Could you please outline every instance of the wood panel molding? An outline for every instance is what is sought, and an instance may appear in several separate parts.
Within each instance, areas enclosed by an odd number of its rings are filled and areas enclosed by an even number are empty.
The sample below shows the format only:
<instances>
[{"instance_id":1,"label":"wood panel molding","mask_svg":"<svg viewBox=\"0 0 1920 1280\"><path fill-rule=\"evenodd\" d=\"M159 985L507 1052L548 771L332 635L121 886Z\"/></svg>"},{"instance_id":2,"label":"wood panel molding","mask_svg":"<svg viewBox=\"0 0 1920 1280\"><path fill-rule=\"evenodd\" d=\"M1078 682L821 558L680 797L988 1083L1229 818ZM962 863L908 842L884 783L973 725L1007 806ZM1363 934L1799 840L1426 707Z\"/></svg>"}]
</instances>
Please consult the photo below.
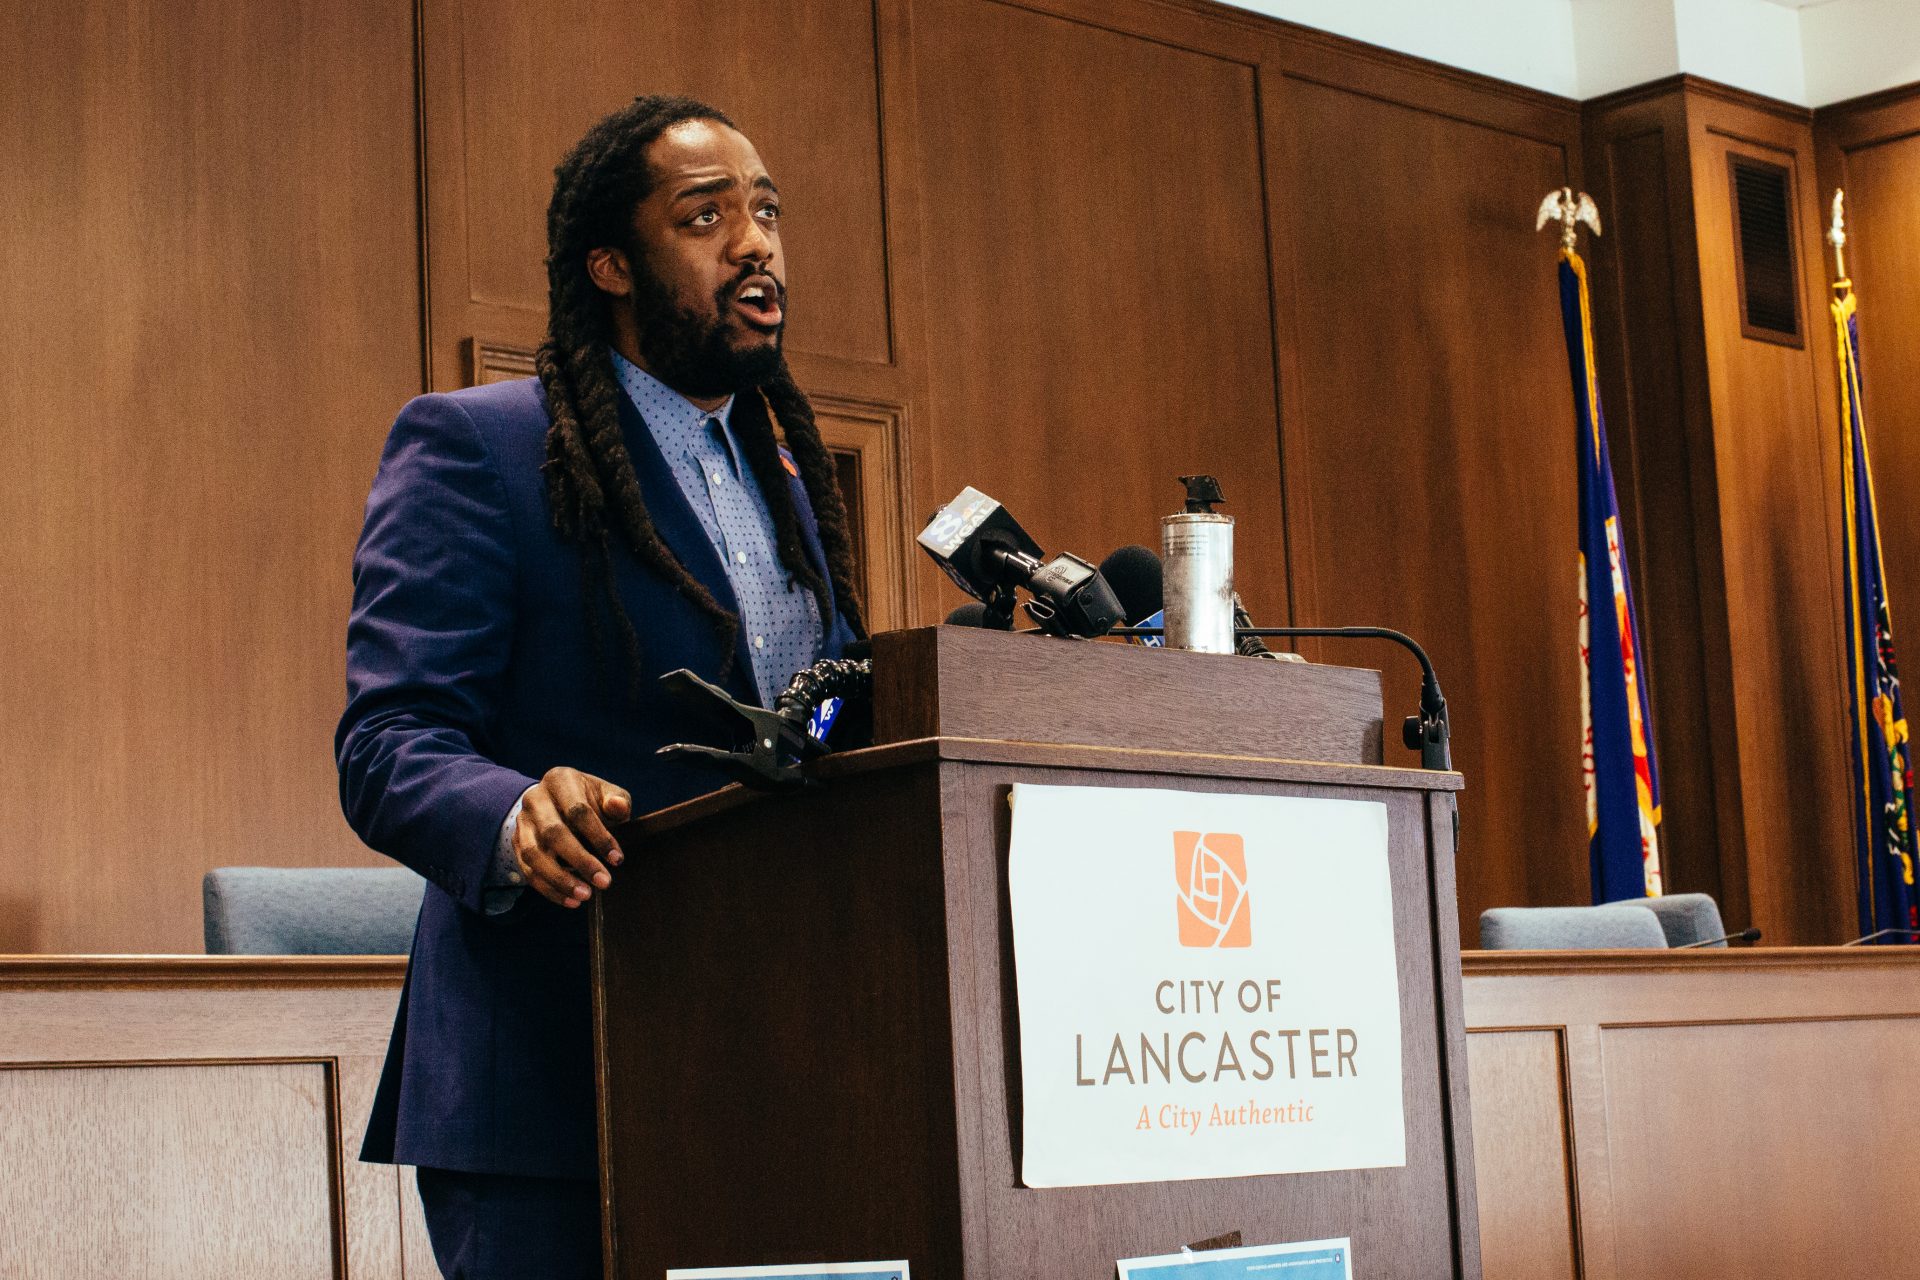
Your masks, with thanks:
<instances>
[{"instance_id":1,"label":"wood panel molding","mask_svg":"<svg viewBox=\"0 0 1920 1280\"><path fill-rule=\"evenodd\" d=\"M1812 110L1691 73L1680 73L1585 100L1578 105L1585 114L1603 114L1644 101L1654 101L1681 94L1698 99L1710 99L1749 111L1773 116L1793 124L1811 124L1815 114Z\"/></svg>"},{"instance_id":2,"label":"wood panel molding","mask_svg":"<svg viewBox=\"0 0 1920 1280\"><path fill-rule=\"evenodd\" d=\"M60 987L83 987L94 990L166 986L216 987L256 985L268 981L279 989L313 987L389 987L403 979L408 959L401 956L18 955L0 955L0 973L6 990Z\"/></svg>"},{"instance_id":3,"label":"wood panel molding","mask_svg":"<svg viewBox=\"0 0 1920 1280\"><path fill-rule=\"evenodd\" d=\"M809 396L822 440L835 455L851 461L843 470L856 476L857 492L851 495L857 506L857 561L863 567L868 627L872 633L917 625L909 583L908 557L913 549L914 528L910 527L911 471L906 455L905 407L901 405L824 393Z\"/></svg>"},{"instance_id":4,"label":"wood panel molding","mask_svg":"<svg viewBox=\"0 0 1920 1280\"><path fill-rule=\"evenodd\" d=\"M466 385L475 386L536 376L535 347L471 337L467 341Z\"/></svg>"},{"instance_id":5,"label":"wood panel molding","mask_svg":"<svg viewBox=\"0 0 1920 1280\"><path fill-rule=\"evenodd\" d=\"M1242 56L1250 38L1261 48L1284 47L1305 62L1326 56L1351 69L1339 82L1347 84L1355 67L1374 67L1402 81L1417 81L1480 106L1503 99L1529 110L1540 110L1565 115L1577 112L1579 104L1573 99L1274 17L1210 0L1137 0L1122 7L1095 0L997 0L1127 31L1224 57Z\"/></svg>"}]
</instances>

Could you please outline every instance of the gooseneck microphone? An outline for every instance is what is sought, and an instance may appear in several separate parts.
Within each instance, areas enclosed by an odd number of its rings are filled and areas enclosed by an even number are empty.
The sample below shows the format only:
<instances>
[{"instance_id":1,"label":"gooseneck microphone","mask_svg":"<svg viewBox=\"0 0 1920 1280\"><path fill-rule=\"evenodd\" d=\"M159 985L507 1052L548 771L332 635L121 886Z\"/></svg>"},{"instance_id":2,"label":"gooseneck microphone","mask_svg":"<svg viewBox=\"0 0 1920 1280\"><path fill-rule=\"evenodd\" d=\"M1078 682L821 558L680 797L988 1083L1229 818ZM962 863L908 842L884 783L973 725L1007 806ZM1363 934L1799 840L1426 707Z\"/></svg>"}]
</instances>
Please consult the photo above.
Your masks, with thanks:
<instances>
[{"instance_id":1,"label":"gooseneck microphone","mask_svg":"<svg viewBox=\"0 0 1920 1280\"><path fill-rule=\"evenodd\" d=\"M1674 950L1697 949L1713 947L1723 943L1739 942L1756 943L1762 938L1762 931L1756 927L1750 927L1737 933L1727 934L1720 937L1688 943L1674 948Z\"/></svg>"},{"instance_id":2,"label":"gooseneck microphone","mask_svg":"<svg viewBox=\"0 0 1920 1280\"><path fill-rule=\"evenodd\" d=\"M1052 635L1091 638L1104 635L1123 619L1121 607L1103 576L1089 562L1066 553L1047 559L1039 546L998 502L969 486L936 514L916 539L957 585L984 603L988 626L1010 630L1017 588L1028 592L1027 613L1042 630Z\"/></svg>"},{"instance_id":3,"label":"gooseneck microphone","mask_svg":"<svg viewBox=\"0 0 1920 1280\"><path fill-rule=\"evenodd\" d=\"M1450 732L1447 708L1432 662L1422 647L1406 634L1389 628L1367 627L1290 627L1286 628L1252 628L1246 633L1263 637L1378 639L1396 644L1410 652L1422 667L1422 678L1419 711L1403 721L1403 741L1407 748L1421 752L1421 767L1428 770L1451 771Z\"/></svg>"},{"instance_id":4,"label":"gooseneck microphone","mask_svg":"<svg viewBox=\"0 0 1920 1280\"><path fill-rule=\"evenodd\" d=\"M1413 655L1423 669L1419 711L1405 719L1402 736L1407 748L1420 751L1422 768L1445 771L1451 770L1450 733L1446 703L1431 660L1419 644L1398 630L1370 627L1310 627L1264 628L1239 625L1245 609L1237 610L1235 633L1240 640L1274 637L1381 639L1400 645ZM1160 586L1156 577L1144 567L1141 557L1153 557L1145 547L1121 547L1102 566L1119 558L1125 569L1117 569L1117 575L1129 584L1128 626L1114 628L1111 634L1131 639L1146 640L1163 636L1163 627L1153 622L1131 622L1143 610L1152 597L1144 597L1149 585Z\"/></svg>"}]
</instances>

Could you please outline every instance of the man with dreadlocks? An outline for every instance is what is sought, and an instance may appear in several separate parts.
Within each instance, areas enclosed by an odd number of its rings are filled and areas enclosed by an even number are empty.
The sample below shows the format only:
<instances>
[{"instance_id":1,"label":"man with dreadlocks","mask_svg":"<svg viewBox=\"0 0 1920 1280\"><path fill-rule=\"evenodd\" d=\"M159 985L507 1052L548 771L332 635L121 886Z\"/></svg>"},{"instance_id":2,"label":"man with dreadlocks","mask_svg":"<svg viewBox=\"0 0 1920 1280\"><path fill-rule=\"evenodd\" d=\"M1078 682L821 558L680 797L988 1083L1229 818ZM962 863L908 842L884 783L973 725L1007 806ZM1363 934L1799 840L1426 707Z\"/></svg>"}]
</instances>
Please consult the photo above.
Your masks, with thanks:
<instances>
[{"instance_id":1,"label":"man with dreadlocks","mask_svg":"<svg viewBox=\"0 0 1920 1280\"><path fill-rule=\"evenodd\" d=\"M623 854L609 831L631 816L712 789L713 777L655 758L655 748L699 733L657 690L657 675L684 666L767 705L799 667L838 653L861 632L846 512L810 409L780 354L787 298L778 191L752 146L718 110L686 99L643 97L595 124L558 167L548 218L549 324L533 378L417 398L399 414L384 451L354 563L355 597L348 635L348 703L335 740L345 812L362 839L430 879L362 1158L415 1165L435 1254L448 1277L600 1275L585 902L612 885Z\"/></svg>"}]
</instances>

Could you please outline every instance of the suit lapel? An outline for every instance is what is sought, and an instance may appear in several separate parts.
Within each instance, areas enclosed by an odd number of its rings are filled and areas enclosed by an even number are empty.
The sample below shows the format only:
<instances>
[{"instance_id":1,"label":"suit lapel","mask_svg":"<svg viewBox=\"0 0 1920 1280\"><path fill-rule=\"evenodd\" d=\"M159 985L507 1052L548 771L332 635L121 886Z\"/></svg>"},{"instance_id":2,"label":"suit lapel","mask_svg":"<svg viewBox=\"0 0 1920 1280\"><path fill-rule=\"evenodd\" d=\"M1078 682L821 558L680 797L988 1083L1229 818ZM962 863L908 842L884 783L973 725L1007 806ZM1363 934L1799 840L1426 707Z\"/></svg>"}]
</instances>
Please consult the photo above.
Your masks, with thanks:
<instances>
[{"instance_id":1,"label":"suit lapel","mask_svg":"<svg viewBox=\"0 0 1920 1280\"><path fill-rule=\"evenodd\" d=\"M831 583L831 577L819 537L816 518L803 482L794 471L784 471L797 514L804 555L808 562L824 581ZM822 642L825 646L832 634L838 613L838 603L831 588L827 593L829 601L829 611L822 621ZM791 463L789 452L782 447L781 454L784 462Z\"/></svg>"},{"instance_id":2,"label":"suit lapel","mask_svg":"<svg viewBox=\"0 0 1920 1280\"><path fill-rule=\"evenodd\" d=\"M693 508L677 482L652 433L629 398L622 391L618 405L623 435L637 474L642 496L659 536L689 573L706 587L721 606L739 617L740 609L724 567ZM726 683L729 691L746 702L759 702L744 624L736 629L734 663Z\"/></svg>"}]
</instances>

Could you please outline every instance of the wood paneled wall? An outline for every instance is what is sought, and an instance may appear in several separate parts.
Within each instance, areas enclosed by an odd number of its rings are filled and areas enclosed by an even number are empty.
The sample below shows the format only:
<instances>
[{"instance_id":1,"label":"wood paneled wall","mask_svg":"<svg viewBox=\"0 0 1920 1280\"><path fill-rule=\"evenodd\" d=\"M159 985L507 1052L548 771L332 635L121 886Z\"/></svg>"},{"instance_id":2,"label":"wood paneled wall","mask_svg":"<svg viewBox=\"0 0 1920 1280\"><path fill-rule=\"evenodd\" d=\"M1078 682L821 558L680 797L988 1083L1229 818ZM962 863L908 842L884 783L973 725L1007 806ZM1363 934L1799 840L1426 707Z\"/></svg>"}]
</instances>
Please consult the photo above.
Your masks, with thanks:
<instances>
[{"instance_id":1,"label":"wood paneled wall","mask_svg":"<svg viewBox=\"0 0 1920 1280\"><path fill-rule=\"evenodd\" d=\"M343 644L351 553L385 425L422 378L412 13L396 0L214 0L192 5L91 2L0 6L0 345L8 362L0 398L0 806L9 816L0 899L0 951L198 951L201 871L215 864L375 863L340 817L330 735L343 700Z\"/></svg>"},{"instance_id":2,"label":"wood paneled wall","mask_svg":"<svg viewBox=\"0 0 1920 1280\"><path fill-rule=\"evenodd\" d=\"M1290 47L1266 100L1272 149L1287 162L1272 183L1281 198L1272 237L1286 287L1280 336L1285 474L1294 620L1303 625L1383 624L1412 634L1431 650L1454 715L1454 762L1470 781L1461 808L1459 888L1463 940L1476 940L1478 912L1493 905L1580 902L1588 896L1584 808L1579 779L1580 702L1577 635L1573 408L1558 320L1554 243L1517 212L1578 173L1578 117L1571 104L1487 88L1363 60L1328 46ZM1386 677L1389 761L1397 754L1399 719L1417 704L1418 672L1396 648L1324 644L1306 650L1317 660L1378 666Z\"/></svg>"},{"instance_id":3,"label":"wood paneled wall","mask_svg":"<svg viewBox=\"0 0 1920 1280\"><path fill-rule=\"evenodd\" d=\"M18 871L0 891L0 950L183 950L198 945L198 876L215 864L372 862L338 817L331 760L351 548L382 433L409 394L512 373L543 332L543 215L553 163L590 120L639 91L690 91L726 107L755 140L789 196L793 364L858 485L878 623L935 621L959 600L907 542L916 521L967 483L1002 497L1047 545L1096 557L1125 542L1153 543L1184 471L1220 474L1238 519L1243 591L1261 620L1398 625L1431 646L1450 694L1464 795L1460 882L1465 937L1483 906L1584 901L1570 398L1559 342L1551 239L1529 225L1541 193L1584 175L1583 150L1660 169L1665 185L1619 196L1612 227L1661 251L1609 313L1636 317L1613 345L1637 362L1608 394L1628 423L1621 483L1639 530L1677 888L1709 888L1783 938L1833 937L1849 893L1833 750L1801 750L1831 731L1834 644L1803 632L1838 629L1826 566L1818 351L1751 353L1703 324L1718 267L1681 246L1680 216L1708 218L1705 147L1784 147L1811 183L1807 126L1757 108L1688 107L1670 131L1594 140L1575 104L1197 0L854 0L771 7L738 0L631 7L581 0L530 9L493 0L367 0L153 8L134 0L90 0L66 11L16 7L0 19L0 158L19 179L0 188L0 335L35 375L5 381L0 563L15 591L0 668L1 798L17 820ZM1314 658L1383 668L1393 717L1415 702L1410 664L1395 649L1321 645ZM1895 260L1862 244L1863 290Z\"/></svg>"},{"instance_id":4,"label":"wood paneled wall","mask_svg":"<svg viewBox=\"0 0 1920 1280\"><path fill-rule=\"evenodd\" d=\"M1570 564L1573 502L1562 429L1570 401L1555 345L1550 246L1525 221L1541 191L1578 173L1574 105L1205 3L956 0L669 4L646 15L600 0L529 9L492 0L364 0L324 16L297 0L173 11L94 0L69 12L9 11L6 160L29 180L4 192L10 292L0 311L11 348L52 375L7 383L8 445L5 565L22 590L0 686L11 767L0 772L28 857L8 885L0 950L192 950L198 939L197 879L214 864L369 862L338 818L328 747L338 706L349 553L381 434L407 395L507 372L543 332L543 215L553 163L590 120L639 91L689 91L726 107L756 141L791 199L792 364L859 478L879 622L935 620L959 601L905 543L917 518L970 482L1006 500L1048 545L1097 557L1126 541L1152 544L1184 471L1220 474L1239 520L1244 593L1261 619L1401 624L1432 644L1454 696L1460 759L1477 792L1466 808L1465 904L1578 899L1583 883ZM1397 652L1323 648L1321 658L1386 668L1396 715L1415 689Z\"/></svg>"}]
</instances>

